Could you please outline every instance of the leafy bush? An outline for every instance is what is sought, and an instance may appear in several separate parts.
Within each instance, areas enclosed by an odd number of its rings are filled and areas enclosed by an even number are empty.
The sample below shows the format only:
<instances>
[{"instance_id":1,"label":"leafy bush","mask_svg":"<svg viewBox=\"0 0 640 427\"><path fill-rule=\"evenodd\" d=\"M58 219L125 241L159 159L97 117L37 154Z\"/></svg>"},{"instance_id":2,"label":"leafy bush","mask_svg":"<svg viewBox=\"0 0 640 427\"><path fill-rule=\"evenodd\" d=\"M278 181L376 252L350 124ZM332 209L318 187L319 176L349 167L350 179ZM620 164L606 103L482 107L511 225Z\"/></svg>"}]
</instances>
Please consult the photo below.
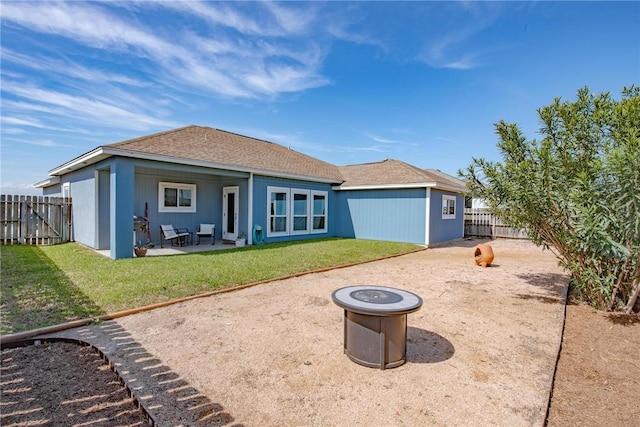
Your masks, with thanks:
<instances>
[{"instance_id":1,"label":"leafy bush","mask_svg":"<svg viewBox=\"0 0 640 427\"><path fill-rule=\"evenodd\" d=\"M631 311L638 296L640 271L640 87L623 88L621 100L614 100L607 92L595 96L586 88L578 90L576 102L561 101L558 97L551 105L538 109L543 139L527 141L517 125L501 121L495 125L499 140L497 145L503 156L503 162L492 162L474 158L466 170L458 173L467 180L471 195L485 199L493 212L509 225L527 229L529 237L537 244L554 251L562 266L572 273L575 296L599 309Z\"/></svg>"}]
</instances>

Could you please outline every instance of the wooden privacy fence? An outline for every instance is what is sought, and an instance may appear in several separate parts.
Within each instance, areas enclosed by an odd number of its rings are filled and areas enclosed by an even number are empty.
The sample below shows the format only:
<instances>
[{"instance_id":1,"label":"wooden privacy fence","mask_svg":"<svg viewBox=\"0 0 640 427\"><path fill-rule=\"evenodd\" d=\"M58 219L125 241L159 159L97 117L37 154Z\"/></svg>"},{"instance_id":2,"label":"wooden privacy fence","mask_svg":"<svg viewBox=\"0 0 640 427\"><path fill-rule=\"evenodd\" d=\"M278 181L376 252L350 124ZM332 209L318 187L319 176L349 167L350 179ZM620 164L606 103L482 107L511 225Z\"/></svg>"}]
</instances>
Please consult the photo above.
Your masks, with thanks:
<instances>
[{"instance_id":1,"label":"wooden privacy fence","mask_svg":"<svg viewBox=\"0 0 640 427\"><path fill-rule=\"evenodd\" d=\"M505 238L528 239L525 229L518 229L507 226L499 219L490 213L488 209L480 208L465 208L464 223L464 233L465 237L478 237Z\"/></svg>"},{"instance_id":2,"label":"wooden privacy fence","mask_svg":"<svg viewBox=\"0 0 640 427\"><path fill-rule=\"evenodd\" d=\"M1 233L0 242L6 244L51 245L70 241L72 225L71 204L71 198L38 196L10 195L1 195L0 214Z\"/></svg>"}]
</instances>

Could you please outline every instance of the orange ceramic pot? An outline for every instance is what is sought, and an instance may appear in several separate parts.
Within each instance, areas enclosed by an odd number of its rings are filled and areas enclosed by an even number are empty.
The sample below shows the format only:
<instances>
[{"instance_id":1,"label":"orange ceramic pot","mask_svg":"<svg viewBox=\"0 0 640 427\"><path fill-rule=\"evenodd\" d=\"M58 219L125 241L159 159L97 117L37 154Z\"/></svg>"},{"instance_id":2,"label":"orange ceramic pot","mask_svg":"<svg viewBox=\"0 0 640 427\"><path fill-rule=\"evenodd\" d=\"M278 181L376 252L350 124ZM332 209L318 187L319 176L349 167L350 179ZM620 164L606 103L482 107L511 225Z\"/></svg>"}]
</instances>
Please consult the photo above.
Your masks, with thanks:
<instances>
[{"instance_id":1,"label":"orange ceramic pot","mask_svg":"<svg viewBox=\"0 0 640 427\"><path fill-rule=\"evenodd\" d=\"M147 248L145 247L135 247L134 250L136 257L142 257L146 256L147 252Z\"/></svg>"},{"instance_id":2,"label":"orange ceramic pot","mask_svg":"<svg viewBox=\"0 0 640 427\"><path fill-rule=\"evenodd\" d=\"M494 260L494 256L492 248L489 244L478 244L475 248L474 256L476 265L482 266L484 268L491 265L492 261Z\"/></svg>"}]
</instances>

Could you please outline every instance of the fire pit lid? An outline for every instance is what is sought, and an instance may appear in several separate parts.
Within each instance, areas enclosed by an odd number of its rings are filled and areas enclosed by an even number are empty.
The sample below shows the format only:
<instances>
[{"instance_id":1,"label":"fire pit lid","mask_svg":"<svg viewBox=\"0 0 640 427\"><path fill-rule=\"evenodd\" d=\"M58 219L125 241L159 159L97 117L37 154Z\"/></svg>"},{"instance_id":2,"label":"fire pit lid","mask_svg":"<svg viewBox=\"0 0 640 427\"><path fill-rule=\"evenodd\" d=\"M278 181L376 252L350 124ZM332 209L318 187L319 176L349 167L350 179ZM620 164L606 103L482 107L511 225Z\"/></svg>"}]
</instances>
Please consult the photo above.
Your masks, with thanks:
<instances>
[{"instance_id":1,"label":"fire pit lid","mask_svg":"<svg viewBox=\"0 0 640 427\"><path fill-rule=\"evenodd\" d=\"M332 293L332 299L337 305L349 311L362 314L367 314L387 316L410 313L419 310L423 302L421 297L410 292L394 288L381 286L361 285L359 286L351 286L338 289Z\"/></svg>"}]
</instances>

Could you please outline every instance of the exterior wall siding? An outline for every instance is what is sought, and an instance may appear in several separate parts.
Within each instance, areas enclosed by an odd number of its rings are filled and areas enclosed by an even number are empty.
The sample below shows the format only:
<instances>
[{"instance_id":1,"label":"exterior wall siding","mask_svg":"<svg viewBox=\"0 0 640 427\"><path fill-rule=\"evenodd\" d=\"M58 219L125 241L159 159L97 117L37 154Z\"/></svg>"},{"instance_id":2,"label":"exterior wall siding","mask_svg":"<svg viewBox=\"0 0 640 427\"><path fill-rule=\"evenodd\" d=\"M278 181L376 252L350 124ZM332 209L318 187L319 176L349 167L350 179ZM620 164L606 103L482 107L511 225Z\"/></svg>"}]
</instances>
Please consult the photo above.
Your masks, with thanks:
<instances>
[{"instance_id":1,"label":"exterior wall siding","mask_svg":"<svg viewBox=\"0 0 640 427\"><path fill-rule=\"evenodd\" d=\"M235 186L239 188L238 230L251 234L255 225L261 225L266 243L338 236L342 237L393 241L420 244L434 244L464 237L464 196L449 192L425 188L334 191L331 184L254 175L249 192L249 173L114 157L86 168L63 175L61 183L42 190L47 195L61 195L63 185L69 183L73 206L74 240L93 248L109 249L113 259L133 257L132 248L135 242L147 243L147 233L133 232L133 216L144 216L146 203L150 225L150 242L160 245L160 224L170 224L176 227L185 227L194 233L200 223L216 223L216 240L222 237L223 188ZM324 191L327 195L327 232L268 237L267 189L271 186L293 189ZM175 213L159 212L158 190L160 181L196 185L196 211ZM456 214L454 219L442 219L442 195L456 197Z\"/></svg>"},{"instance_id":2,"label":"exterior wall siding","mask_svg":"<svg viewBox=\"0 0 640 427\"><path fill-rule=\"evenodd\" d=\"M192 233L196 231L200 223L211 223L216 224L216 238L220 239L222 220L222 189L224 185L240 185L237 179L232 179L232 184L225 184L225 180L218 176L162 170L145 167L136 169L135 179L136 183L134 201L134 214L141 217L145 216L145 203L148 207L148 212L151 240L154 244L160 244L161 237L160 224L170 224L177 228L188 228ZM170 182L196 185L196 212L173 213L159 212L159 182ZM139 232L137 238L145 243L148 238Z\"/></svg>"},{"instance_id":3,"label":"exterior wall siding","mask_svg":"<svg viewBox=\"0 0 640 427\"><path fill-rule=\"evenodd\" d=\"M106 250L110 248L110 169L97 170L98 187L97 208L97 235L96 248L102 250Z\"/></svg>"},{"instance_id":4,"label":"exterior wall siding","mask_svg":"<svg viewBox=\"0 0 640 427\"><path fill-rule=\"evenodd\" d=\"M428 244L434 244L448 241L463 238L464 234L464 196L458 194L431 189L431 209L429 222L430 226L429 233L429 240ZM442 219L442 195L456 196L455 219Z\"/></svg>"},{"instance_id":5,"label":"exterior wall siding","mask_svg":"<svg viewBox=\"0 0 640 427\"><path fill-rule=\"evenodd\" d=\"M176 227L185 227L195 233L200 223L216 223L216 238L221 239L222 221L222 189L226 186L239 186L239 229L243 231L248 220L248 174L199 168L190 168L180 165L175 168L167 164L122 158L112 158L88 168L66 174L61 184L47 188L49 194L61 194L62 184L69 182L73 203L74 227L73 233L76 241L95 249L110 249L112 259L133 257L132 249L135 242L148 243L147 233L133 232L133 216L145 216L145 202L148 207L151 242L160 245L160 224L170 224ZM196 212L172 213L159 212L158 188L160 182L170 182L196 184Z\"/></svg>"},{"instance_id":6,"label":"exterior wall siding","mask_svg":"<svg viewBox=\"0 0 640 427\"><path fill-rule=\"evenodd\" d=\"M333 224L335 220L336 210L335 192L331 188L330 184L319 183L270 177L255 175L253 181L253 215L251 228L247 233L253 233L253 226L258 225L262 227L265 239L265 243L296 240L310 239L335 236L334 228ZM267 229L268 225L267 212L268 201L267 200L267 187L270 186L308 190L326 191L328 200L327 227L327 233L322 233L300 234L278 237L267 237Z\"/></svg>"},{"instance_id":7,"label":"exterior wall siding","mask_svg":"<svg viewBox=\"0 0 640 427\"><path fill-rule=\"evenodd\" d=\"M425 209L426 201L426 188L416 189L390 189L337 191L337 210L339 214L336 220L336 235L346 237L425 244L424 240L426 223Z\"/></svg>"},{"instance_id":8,"label":"exterior wall siding","mask_svg":"<svg viewBox=\"0 0 640 427\"><path fill-rule=\"evenodd\" d=\"M95 247L96 239L96 230L94 220L96 213L95 195L96 195L95 177L92 169L84 169L66 175L60 185L60 189L63 183L69 183L70 194L72 198L72 204L73 240L90 247Z\"/></svg>"}]
</instances>

